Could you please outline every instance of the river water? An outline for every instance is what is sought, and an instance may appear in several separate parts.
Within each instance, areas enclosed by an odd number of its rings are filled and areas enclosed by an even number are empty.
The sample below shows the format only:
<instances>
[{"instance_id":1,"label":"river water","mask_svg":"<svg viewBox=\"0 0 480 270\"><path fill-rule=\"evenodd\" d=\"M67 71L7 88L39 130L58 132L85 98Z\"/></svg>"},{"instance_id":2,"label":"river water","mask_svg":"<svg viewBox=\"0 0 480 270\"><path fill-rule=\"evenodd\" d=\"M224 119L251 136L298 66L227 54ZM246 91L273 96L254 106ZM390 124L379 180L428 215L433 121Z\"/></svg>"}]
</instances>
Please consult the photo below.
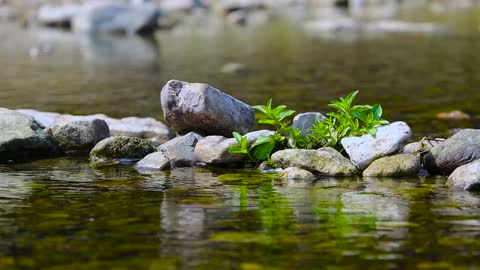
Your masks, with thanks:
<instances>
[{"instance_id":1,"label":"river water","mask_svg":"<svg viewBox=\"0 0 480 270\"><path fill-rule=\"evenodd\" d=\"M280 182L272 175L250 170L211 168L186 168L150 175L139 174L129 165L100 170L92 169L85 158L61 158L0 167L0 269L357 269L475 269L480 267L480 194L450 191L444 187L445 177L401 179L323 178L313 181ZM328 111L327 102L356 89L360 90L358 103L382 103L385 118L393 121L402 120L411 125L417 139L426 136L446 136L458 128L480 127L480 43L478 9L471 9L440 15L423 15L429 19L447 24L455 33L444 35L424 35L416 34L324 35L303 31L296 13L287 18L274 18L270 22L237 27L204 19L146 39L130 37L86 37L60 31L0 26L0 107L25 108L76 114L104 113L116 117L136 115L160 118L159 92L168 79L208 83L250 104L263 104L269 97L298 111ZM473 115L471 120L461 122L435 120L436 113L456 109ZM219 71L227 62L241 62L250 68L242 74L226 74ZM418 17L408 13L404 18Z\"/></svg>"}]
</instances>

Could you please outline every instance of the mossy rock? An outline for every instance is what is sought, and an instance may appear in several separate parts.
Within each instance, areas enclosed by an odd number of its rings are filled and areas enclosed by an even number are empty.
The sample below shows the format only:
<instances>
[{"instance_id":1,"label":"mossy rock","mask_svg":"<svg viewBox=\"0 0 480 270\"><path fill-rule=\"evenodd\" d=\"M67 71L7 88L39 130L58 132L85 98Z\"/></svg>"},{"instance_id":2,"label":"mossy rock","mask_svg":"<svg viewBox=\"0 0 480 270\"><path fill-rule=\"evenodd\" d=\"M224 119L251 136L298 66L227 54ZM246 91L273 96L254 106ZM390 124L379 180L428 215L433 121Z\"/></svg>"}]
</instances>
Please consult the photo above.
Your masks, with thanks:
<instances>
[{"instance_id":1,"label":"mossy rock","mask_svg":"<svg viewBox=\"0 0 480 270\"><path fill-rule=\"evenodd\" d=\"M143 158L147 155L156 151L155 147L143 139L133 137L119 136L113 136L115 137L110 137L99 142L90 152L90 160L95 165L111 165L123 163L133 163Z\"/></svg>"}]
</instances>

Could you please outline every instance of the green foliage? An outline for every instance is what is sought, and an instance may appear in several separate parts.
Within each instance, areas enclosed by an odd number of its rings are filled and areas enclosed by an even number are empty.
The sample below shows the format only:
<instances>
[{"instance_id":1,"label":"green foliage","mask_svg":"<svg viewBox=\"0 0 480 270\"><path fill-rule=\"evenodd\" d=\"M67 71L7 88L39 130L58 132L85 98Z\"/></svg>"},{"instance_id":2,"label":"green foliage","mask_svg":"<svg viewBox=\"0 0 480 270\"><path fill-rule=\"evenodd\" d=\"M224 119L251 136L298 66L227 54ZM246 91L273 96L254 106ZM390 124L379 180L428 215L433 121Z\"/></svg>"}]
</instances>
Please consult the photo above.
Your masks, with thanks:
<instances>
[{"instance_id":1,"label":"green foliage","mask_svg":"<svg viewBox=\"0 0 480 270\"><path fill-rule=\"evenodd\" d=\"M329 106L337 110L327 114L327 119L323 121L317 121L311 129L314 133L307 136L302 135L300 130L293 128L289 119L295 112L282 105L272 108L272 99L269 99L265 105L257 105L252 107L263 114L259 119L258 123L272 126L276 130L273 135L259 137L250 147L246 137L234 132L233 134L238 144L233 146L229 149L230 153L241 154L247 155L252 162L267 160L270 161L270 156L274 151L287 148L288 144L294 148L309 149L323 147L331 147L343 152L340 142L345 137L369 134L375 136L377 131L376 126L390 123L382 118L382 107L378 104L373 106L369 105L353 105L353 101L357 95L359 91L353 91L344 98L340 97L338 100L334 100L330 102Z\"/></svg>"},{"instance_id":2,"label":"green foliage","mask_svg":"<svg viewBox=\"0 0 480 270\"><path fill-rule=\"evenodd\" d=\"M338 100L334 100L330 102L329 106L336 109L338 111L327 114L328 118L324 121L317 121L311 129L314 133L310 136L313 140L316 146L320 147L325 146L335 148L338 150L342 151L343 149L340 142L343 138L353 136L360 136L364 134L370 134L375 136L377 131L376 126L381 125L388 124L389 122L381 118L382 114L382 107L378 104L373 106L369 105L353 105L353 101L359 91L353 91L344 98L340 97Z\"/></svg>"}]
</instances>

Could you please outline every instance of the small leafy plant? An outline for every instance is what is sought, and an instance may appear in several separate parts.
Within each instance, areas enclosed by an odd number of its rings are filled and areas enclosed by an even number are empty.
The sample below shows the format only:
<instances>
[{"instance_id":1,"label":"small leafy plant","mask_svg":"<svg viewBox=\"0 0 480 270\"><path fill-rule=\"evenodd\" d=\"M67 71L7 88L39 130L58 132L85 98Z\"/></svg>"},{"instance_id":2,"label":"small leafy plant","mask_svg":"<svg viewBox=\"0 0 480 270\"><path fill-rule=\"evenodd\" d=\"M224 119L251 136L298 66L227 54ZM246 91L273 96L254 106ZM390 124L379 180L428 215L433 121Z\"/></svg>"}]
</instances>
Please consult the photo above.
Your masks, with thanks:
<instances>
[{"instance_id":1,"label":"small leafy plant","mask_svg":"<svg viewBox=\"0 0 480 270\"><path fill-rule=\"evenodd\" d=\"M382 108L379 104L373 105L353 105L353 101L357 95L359 91L353 91L344 98L340 97L338 100L334 100L330 102L329 106L337 110L327 114L327 119L322 121L318 120L310 130L314 132L306 136L302 135L301 131L292 127L289 118L296 112L283 105L272 108L272 99L269 99L265 105L257 105L252 107L264 115L258 119L258 123L270 125L276 129L273 135L259 137L250 147L248 144L248 139L236 132L232 133L238 143L229 149L230 153L241 154L247 155L250 161L254 162L266 160L270 161L271 152L287 148L289 145L293 148L312 149L310 148L331 147L343 152L343 148L340 143L343 138L353 136L359 136L365 134L370 134L375 136L377 131L376 127L382 125L390 123L382 118Z\"/></svg>"}]
</instances>

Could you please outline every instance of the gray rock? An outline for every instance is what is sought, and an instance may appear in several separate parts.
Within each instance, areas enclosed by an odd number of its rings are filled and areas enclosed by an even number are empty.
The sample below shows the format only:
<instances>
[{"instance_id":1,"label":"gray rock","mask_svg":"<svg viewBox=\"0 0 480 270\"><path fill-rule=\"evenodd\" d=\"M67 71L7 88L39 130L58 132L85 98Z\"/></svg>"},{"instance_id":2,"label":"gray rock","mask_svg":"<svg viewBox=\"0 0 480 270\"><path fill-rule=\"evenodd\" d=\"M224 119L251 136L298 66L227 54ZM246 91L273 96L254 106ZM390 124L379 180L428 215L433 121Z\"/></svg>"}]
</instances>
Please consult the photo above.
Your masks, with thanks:
<instances>
[{"instance_id":1,"label":"gray rock","mask_svg":"<svg viewBox=\"0 0 480 270\"><path fill-rule=\"evenodd\" d=\"M166 157L170 160L171 166L172 168L179 167L185 167L192 166L194 162L194 151L195 147L200 140L204 137L193 132L187 134L173 139L165 143L158 147L158 151L164 152Z\"/></svg>"},{"instance_id":2,"label":"gray rock","mask_svg":"<svg viewBox=\"0 0 480 270\"><path fill-rule=\"evenodd\" d=\"M110 137L99 142L90 152L90 160L94 166L101 166L114 165L122 163L129 163L138 161L151 153L155 152L155 148L144 140L138 138L122 136L113 136L115 137Z\"/></svg>"},{"instance_id":3,"label":"gray rock","mask_svg":"<svg viewBox=\"0 0 480 270\"><path fill-rule=\"evenodd\" d=\"M181 134L193 131L206 135L221 135L226 137L230 137L234 131L244 134L248 132L253 128L255 115L252 107L206 84L196 83L190 83L174 80L170 80L163 88L161 92L161 103L165 120L171 127Z\"/></svg>"},{"instance_id":4,"label":"gray rock","mask_svg":"<svg viewBox=\"0 0 480 270\"><path fill-rule=\"evenodd\" d=\"M135 167L139 172L144 173L150 173L155 172L161 170L167 170L171 168L170 165L170 160L163 151L159 151L147 155L135 165Z\"/></svg>"},{"instance_id":5,"label":"gray rock","mask_svg":"<svg viewBox=\"0 0 480 270\"><path fill-rule=\"evenodd\" d=\"M191 12L197 9L206 9L207 7L203 0L162 0L159 5L160 9L161 9L162 13L173 14L171 13L187 12Z\"/></svg>"},{"instance_id":6,"label":"gray rock","mask_svg":"<svg viewBox=\"0 0 480 270\"><path fill-rule=\"evenodd\" d=\"M467 164L480 158L480 129L466 129L458 132L441 144L431 149L425 156L425 166L429 173L433 174L448 175L454 171L457 168L463 165Z\"/></svg>"},{"instance_id":7,"label":"gray rock","mask_svg":"<svg viewBox=\"0 0 480 270\"><path fill-rule=\"evenodd\" d=\"M75 17L73 21L73 28L75 32L92 33L116 33L139 34L146 34L154 32L157 26L157 21L160 14L159 9L153 4L131 5L119 3L97 2L94 3L86 4L82 10L82 12Z\"/></svg>"},{"instance_id":8,"label":"gray rock","mask_svg":"<svg viewBox=\"0 0 480 270\"><path fill-rule=\"evenodd\" d=\"M10 22L16 19L17 17L17 13L9 7L4 6L0 6L0 22Z\"/></svg>"},{"instance_id":9,"label":"gray rock","mask_svg":"<svg viewBox=\"0 0 480 270\"><path fill-rule=\"evenodd\" d=\"M421 161L419 155L409 154L400 154L392 156L384 157L376 160L369 165L363 172L363 176L393 177L417 177L421 167Z\"/></svg>"},{"instance_id":10,"label":"gray rock","mask_svg":"<svg viewBox=\"0 0 480 270\"><path fill-rule=\"evenodd\" d=\"M310 130L317 121L323 121L327 118L324 115L318 112L308 112L306 113L302 113L295 116L292 123L292 127L300 130L302 134L302 135L306 136L313 133L314 132Z\"/></svg>"},{"instance_id":11,"label":"gray rock","mask_svg":"<svg viewBox=\"0 0 480 270\"><path fill-rule=\"evenodd\" d=\"M386 156L399 151L412 136L412 132L409 126L404 122L397 122L383 126L377 128L377 133L375 137L369 134L358 137L348 137L341 140L341 143L349 156L351 161L355 165L361 170L365 169L369 165L375 160L384 156Z\"/></svg>"},{"instance_id":12,"label":"gray rock","mask_svg":"<svg viewBox=\"0 0 480 270\"><path fill-rule=\"evenodd\" d=\"M480 160L479 160L463 165L455 169L448 179L446 185L453 189L472 191L476 191L480 190Z\"/></svg>"},{"instance_id":13,"label":"gray rock","mask_svg":"<svg viewBox=\"0 0 480 270\"><path fill-rule=\"evenodd\" d=\"M432 139L428 138L423 138L421 141L417 142L410 143L404 146L400 152L401 153L406 153L415 154L422 153L426 152L430 150L434 147L438 145L439 145L445 141L445 139L441 138L436 138Z\"/></svg>"},{"instance_id":14,"label":"gray rock","mask_svg":"<svg viewBox=\"0 0 480 270\"><path fill-rule=\"evenodd\" d=\"M119 119L111 118L104 114L86 115L77 115L63 114L48 112L43 112L27 109L15 110L17 111L31 116L44 127L49 127L55 125L62 125L74 121L91 121L95 119L100 119L105 121L109 125L111 136L125 136L142 138L154 140L160 144L173 137L173 132L164 124L156 119L150 118L128 117Z\"/></svg>"},{"instance_id":15,"label":"gray rock","mask_svg":"<svg viewBox=\"0 0 480 270\"><path fill-rule=\"evenodd\" d=\"M44 5L38 10L37 17L38 22L46 26L59 27L70 27L72 22L73 18L82 12L82 6L74 4L66 4L64 5L55 6L49 5Z\"/></svg>"},{"instance_id":16,"label":"gray rock","mask_svg":"<svg viewBox=\"0 0 480 270\"><path fill-rule=\"evenodd\" d=\"M95 119L90 121L85 120L69 122L63 125L58 125L52 126L46 129L46 132L51 135L60 148L60 150L68 154L88 153L98 142L106 138L110 137L109 127L105 121L99 119Z\"/></svg>"},{"instance_id":17,"label":"gray rock","mask_svg":"<svg viewBox=\"0 0 480 270\"><path fill-rule=\"evenodd\" d=\"M312 173L306 170L299 168L293 167L289 167L278 173L277 176L280 180L293 180L297 179L308 180L312 180L316 179L315 175Z\"/></svg>"},{"instance_id":18,"label":"gray rock","mask_svg":"<svg viewBox=\"0 0 480 270\"><path fill-rule=\"evenodd\" d=\"M337 151L331 148L321 148L317 150L293 149L282 150L274 153L271 158L273 162L283 168L296 167L309 171L315 174L333 176L350 176L358 174L358 170L352 165L348 159L344 157Z\"/></svg>"},{"instance_id":19,"label":"gray rock","mask_svg":"<svg viewBox=\"0 0 480 270\"><path fill-rule=\"evenodd\" d=\"M237 143L234 138L226 138L222 136L207 136L198 142L195 148L194 153L196 160L201 163L212 164L218 164L241 163L248 161L247 155L236 154L232 154L229 152L229 148ZM259 137L264 136L269 136L273 134L273 131L265 130L257 131L245 134L248 140L249 145L253 144Z\"/></svg>"},{"instance_id":20,"label":"gray rock","mask_svg":"<svg viewBox=\"0 0 480 270\"><path fill-rule=\"evenodd\" d=\"M40 157L51 156L57 154L57 149L53 140L47 133L43 131L43 127L31 117L18 112L2 108L0 108L0 163L11 161L21 161Z\"/></svg>"}]
</instances>

